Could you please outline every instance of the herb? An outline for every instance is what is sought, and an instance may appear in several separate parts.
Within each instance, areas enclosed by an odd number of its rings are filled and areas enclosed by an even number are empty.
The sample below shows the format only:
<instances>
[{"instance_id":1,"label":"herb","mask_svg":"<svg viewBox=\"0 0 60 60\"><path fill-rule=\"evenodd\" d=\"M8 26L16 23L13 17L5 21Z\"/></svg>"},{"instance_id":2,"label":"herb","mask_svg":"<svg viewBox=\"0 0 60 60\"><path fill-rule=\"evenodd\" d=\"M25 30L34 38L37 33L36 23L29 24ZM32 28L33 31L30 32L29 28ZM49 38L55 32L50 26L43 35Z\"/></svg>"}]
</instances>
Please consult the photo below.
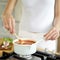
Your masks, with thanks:
<instances>
[{"instance_id":1,"label":"herb","mask_svg":"<svg viewBox=\"0 0 60 60\"><path fill-rule=\"evenodd\" d=\"M13 42L13 39L11 38L3 38L3 40L8 42L11 43Z\"/></svg>"}]
</instances>

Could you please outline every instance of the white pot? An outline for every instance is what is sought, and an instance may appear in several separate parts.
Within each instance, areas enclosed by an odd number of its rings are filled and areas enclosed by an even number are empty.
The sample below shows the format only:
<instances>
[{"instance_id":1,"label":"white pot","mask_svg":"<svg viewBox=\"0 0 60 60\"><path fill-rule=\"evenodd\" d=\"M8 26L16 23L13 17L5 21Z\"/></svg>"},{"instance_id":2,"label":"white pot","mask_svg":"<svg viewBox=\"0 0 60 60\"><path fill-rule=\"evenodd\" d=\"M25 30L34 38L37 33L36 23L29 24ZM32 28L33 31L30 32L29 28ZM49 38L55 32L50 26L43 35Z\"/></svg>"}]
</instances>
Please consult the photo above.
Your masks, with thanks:
<instances>
[{"instance_id":1,"label":"white pot","mask_svg":"<svg viewBox=\"0 0 60 60\"><path fill-rule=\"evenodd\" d=\"M20 39L17 39L13 41L14 45L14 52L20 55L30 55L36 52L36 48L37 42L36 42L31 45L21 45L16 43L14 43ZM23 38L22 40L24 40ZM26 38L25 40L27 40ZM30 38L30 40L31 40L31 39Z\"/></svg>"}]
</instances>

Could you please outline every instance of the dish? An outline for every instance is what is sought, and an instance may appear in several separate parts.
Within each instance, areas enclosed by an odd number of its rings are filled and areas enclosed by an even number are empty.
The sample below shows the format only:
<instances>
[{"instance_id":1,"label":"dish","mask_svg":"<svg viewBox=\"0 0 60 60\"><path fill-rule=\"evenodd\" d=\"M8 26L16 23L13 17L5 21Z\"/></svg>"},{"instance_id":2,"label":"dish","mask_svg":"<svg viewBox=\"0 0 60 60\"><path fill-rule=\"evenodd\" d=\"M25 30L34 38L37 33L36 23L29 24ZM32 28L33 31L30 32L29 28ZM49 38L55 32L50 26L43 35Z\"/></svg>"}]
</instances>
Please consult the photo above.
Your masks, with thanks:
<instances>
[{"instance_id":1,"label":"dish","mask_svg":"<svg viewBox=\"0 0 60 60\"><path fill-rule=\"evenodd\" d=\"M4 53L7 55L11 53L13 53L14 49L13 48L13 39L9 38L0 38L0 58L3 57Z\"/></svg>"},{"instance_id":2,"label":"dish","mask_svg":"<svg viewBox=\"0 0 60 60\"><path fill-rule=\"evenodd\" d=\"M30 55L36 52L36 44L38 43L35 40L27 39L27 38L21 38L21 40L20 39L16 39L13 41L13 44L14 44L14 51L16 54L19 54L21 56L21 55ZM31 43L32 41L33 43ZM21 43L21 42L23 42ZM26 42L28 42L26 43ZM20 42L19 42L20 41ZM30 42L30 43L29 43ZM28 43L28 44L27 44ZM31 44L30 43L31 43Z\"/></svg>"}]
</instances>

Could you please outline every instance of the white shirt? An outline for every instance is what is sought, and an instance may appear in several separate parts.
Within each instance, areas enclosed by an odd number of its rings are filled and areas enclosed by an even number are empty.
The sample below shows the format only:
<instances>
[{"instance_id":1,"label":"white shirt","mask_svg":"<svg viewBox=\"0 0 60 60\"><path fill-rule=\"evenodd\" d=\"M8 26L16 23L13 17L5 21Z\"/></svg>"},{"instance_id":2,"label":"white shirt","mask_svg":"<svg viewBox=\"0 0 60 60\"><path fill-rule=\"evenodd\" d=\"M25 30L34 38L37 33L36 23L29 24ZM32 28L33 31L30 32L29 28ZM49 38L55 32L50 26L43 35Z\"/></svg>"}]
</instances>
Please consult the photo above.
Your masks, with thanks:
<instances>
[{"instance_id":1,"label":"white shirt","mask_svg":"<svg viewBox=\"0 0 60 60\"><path fill-rule=\"evenodd\" d=\"M54 17L54 8L55 0L18 0L18 2L16 8L17 12L16 17L20 16L19 17L20 20L20 24L19 28L20 26L19 33L20 37L27 38L37 39L35 40L39 41L38 46L39 47L43 48L43 49L47 48L49 50L55 50L56 52L57 44L56 40L52 41L48 40L49 41L45 41L41 36L45 35L44 34L45 33L49 31L51 29ZM19 14L19 12L21 9L20 7L22 7L22 11L22 15L23 16L19 15L21 12ZM36 34L34 34L30 32L39 32ZM21 16L22 18L20 19ZM43 33L43 34L39 34L42 33ZM18 10L17 8L18 6Z\"/></svg>"},{"instance_id":2,"label":"white shirt","mask_svg":"<svg viewBox=\"0 0 60 60\"><path fill-rule=\"evenodd\" d=\"M44 33L50 30L52 26L54 15L54 6L55 0L21 0L22 4L22 17L20 27L20 29L27 31L33 32L37 32Z\"/></svg>"}]
</instances>

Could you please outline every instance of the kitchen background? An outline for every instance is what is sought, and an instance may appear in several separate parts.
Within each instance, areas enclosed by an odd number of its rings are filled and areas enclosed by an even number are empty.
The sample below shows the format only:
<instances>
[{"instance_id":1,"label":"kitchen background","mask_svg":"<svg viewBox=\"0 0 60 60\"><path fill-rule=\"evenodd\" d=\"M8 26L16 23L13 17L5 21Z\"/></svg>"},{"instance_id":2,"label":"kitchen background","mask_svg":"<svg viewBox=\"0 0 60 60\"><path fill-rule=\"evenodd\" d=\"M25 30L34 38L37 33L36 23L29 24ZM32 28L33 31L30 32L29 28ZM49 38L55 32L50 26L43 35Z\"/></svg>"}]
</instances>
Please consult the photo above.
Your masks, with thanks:
<instances>
[{"instance_id":1,"label":"kitchen background","mask_svg":"<svg viewBox=\"0 0 60 60\"><path fill-rule=\"evenodd\" d=\"M15 37L11 35L4 29L2 21L2 14L7 1L8 0L0 0L0 36L3 36L1 35L6 36L8 36ZM18 3L15 8L13 12L14 17L16 21L16 31L18 35L19 31L19 25L20 21L21 17L20 19L21 15L21 10L18 6L22 7L21 6L19 2ZM59 53L60 49L60 39L59 37L57 44L57 50ZM21 0L19 0L19 1L20 1Z\"/></svg>"}]
</instances>

